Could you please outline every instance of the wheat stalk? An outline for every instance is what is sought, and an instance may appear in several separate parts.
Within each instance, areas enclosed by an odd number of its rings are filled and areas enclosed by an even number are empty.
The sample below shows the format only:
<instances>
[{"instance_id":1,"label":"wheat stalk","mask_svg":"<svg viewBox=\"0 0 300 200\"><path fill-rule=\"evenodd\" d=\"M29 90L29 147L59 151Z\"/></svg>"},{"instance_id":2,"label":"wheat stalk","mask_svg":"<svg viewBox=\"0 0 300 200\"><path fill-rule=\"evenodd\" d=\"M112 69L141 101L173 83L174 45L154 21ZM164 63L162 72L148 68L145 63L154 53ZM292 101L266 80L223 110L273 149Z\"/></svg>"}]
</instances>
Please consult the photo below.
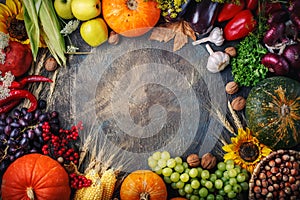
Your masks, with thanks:
<instances>
[{"instance_id":1,"label":"wheat stalk","mask_svg":"<svg viewBox=\"0 0 300 200\"><path fill-rule=\"evenodd\" d=\"M232 117L234 121L234 125L235 123L236 128L241 129L239 128L243 128L243 126L241 122L241 121L236 113L233 109L229 101L228 102L228 107Z\"/></svg>"},{"instance_id":2,"label":"wheat stalk","mask_svg":"<svg viewBox=\"0 0 300 200\"><path fill-rule=\"evenodd\" d=\"M215 111L218 118L225 128L231 133L235 135L236 135L236 134L233 127L231 125L225 116L217 109Z\"/></svg>"}]
</instances>

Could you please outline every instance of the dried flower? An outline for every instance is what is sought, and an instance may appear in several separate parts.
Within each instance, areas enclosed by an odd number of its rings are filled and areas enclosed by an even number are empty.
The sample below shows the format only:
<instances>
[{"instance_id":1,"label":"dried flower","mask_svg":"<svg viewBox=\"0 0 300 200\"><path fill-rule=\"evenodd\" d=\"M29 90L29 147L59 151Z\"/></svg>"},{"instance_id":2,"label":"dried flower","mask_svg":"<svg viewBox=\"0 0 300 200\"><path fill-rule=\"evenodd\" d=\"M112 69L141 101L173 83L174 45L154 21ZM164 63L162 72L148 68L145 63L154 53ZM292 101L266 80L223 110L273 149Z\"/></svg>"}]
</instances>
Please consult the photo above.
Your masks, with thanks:
<instances>
[{"instance_id":1,"label":"dried flower","mask_svg":"<svg viewBox=\"0 0 300 200\"><path fill-rule=\"evenodd\" d=\"M2 75L1 77L2 72L0 71L0 80L2 83L0 86L0 99L4 99L9 96L9 91L10 93L9 87L13 81L15 77L13 76L11 72L6 72L4 78Z\"/></svg>"},{"instance_id":2,"label":"dried flower","mask_svg":"<svg viewBox=\"0 0 300 200\"><path fill-rule=\"evenodd\" d=\"M72 45L68 45L67 48L67 53L72 53L76 52L79 48Z\"/></svg>"},{"instance_id":3,"label":"dried flower","mask_svg":"<svg viewBox=\"0 0 300 200\"><path fill-rule=\"evenodd\" d=\"M80 21L76 19L77 20L72 20L68 22L65 26L60 32L63 36L66 36L70 34L75 31L78 27L80 23Z\"/></svg>"},{"instance_id":4,"label":"dried flower","mask_svg":"<svg viewBox=\"0 0 300 200\"><path fill-rule=\"evenodd\" d=\"M2 32L0 32L0 49L2 49L6 48L9 44L9 34L6 34Z\"/></svg>"}]
</instances>

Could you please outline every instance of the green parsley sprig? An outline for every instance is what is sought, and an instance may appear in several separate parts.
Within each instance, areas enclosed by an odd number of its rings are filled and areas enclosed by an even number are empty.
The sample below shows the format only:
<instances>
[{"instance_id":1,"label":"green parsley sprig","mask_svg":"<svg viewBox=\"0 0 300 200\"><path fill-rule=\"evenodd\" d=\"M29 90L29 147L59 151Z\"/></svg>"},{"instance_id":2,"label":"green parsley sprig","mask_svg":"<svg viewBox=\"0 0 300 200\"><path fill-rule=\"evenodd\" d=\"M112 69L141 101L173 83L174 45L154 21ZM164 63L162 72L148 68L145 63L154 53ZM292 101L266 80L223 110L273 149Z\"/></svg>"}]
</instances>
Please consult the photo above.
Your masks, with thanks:
<instances>
[{"instance_id":1,"label":"green parsley sprig","mask_svg":"<svg viewBox=\"0 0 300 200\"><path fill-rule=\"evenodd\" d=\"M232 69L232 73L235 82L242 86L255 86L258 82L262 80L267 76L268 68L261 64L261 60L262 56L266 54L267 50L260 42L259 38L256 34L251 33L240 42L236 47L237 52L237 56L231 60Z\"/></svg>"}]
</instances>

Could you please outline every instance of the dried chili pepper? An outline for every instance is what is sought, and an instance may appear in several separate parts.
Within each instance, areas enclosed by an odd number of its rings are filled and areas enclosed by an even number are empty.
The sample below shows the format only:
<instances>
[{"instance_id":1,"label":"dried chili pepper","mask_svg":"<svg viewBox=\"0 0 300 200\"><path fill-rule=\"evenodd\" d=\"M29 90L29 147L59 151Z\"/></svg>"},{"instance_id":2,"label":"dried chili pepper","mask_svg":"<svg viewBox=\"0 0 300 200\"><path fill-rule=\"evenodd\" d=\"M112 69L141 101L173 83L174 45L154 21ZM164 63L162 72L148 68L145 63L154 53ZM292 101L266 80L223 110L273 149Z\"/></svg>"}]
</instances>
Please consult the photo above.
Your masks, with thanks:
<instances>
[{"instance_id":1,"label":"dried chili pepper","mask_svg":"<svg viewBox=\"0 0 300 200\"><path fill-rule=\"evenodd\" d=\"M257 23L253 15L249 9L245 9L237 14L237 15L226 24L224 28L224 35L226 40L230 41L240 39L245 37L246 36L255 29Z\"/></svg>"},{"instance_id":2,"label":"dried chili pepper","mask_svg":"<svg viewBox=\"0 0 300 200\"><path fill-rule=\"evenodd\" d=\"M13 101L23 99L28 99L30 102L31 104L29 109L28 107L28 112L32 112L33 111L37 108L38 102L36 98L32 93L27 90L18 89L14 89L9 92L9 96L4 99L1 99L0 102L0 107L2 107Z\"/></svg>"},{"instance_id":3,"label":"dried chili pepper","mask_svg":"<svg viewBox=\"0 0 300 200\"><path fill-rule=\"evenodd\" d=\"M19 104L20 104L20 100L13 100L1 106L0 107L0 114L9 112L11 110Z\"/></svg>"},{"instance_id":4,"label":"dried chili pepper","mask_svg":"<svg viewBox=\"0 0 300 200\"><path fill-rule=\"evenodd\" d=\"M224 3L224 4L218 16L218 22L221 22L226 21L231 19L237 14L245 8L245 1L243 0L239 0L239 2L235 3Z\"/></svg>"},{"instance_id":5,"label":"dried chili pepper","mask_svg":"<svg viewBox=\"0 0 300 200\"><path fill-rule=\"evenodd\" d=\"M24 87L27 83L40 82L53 82L52 80L44 76L38 75L30 75L28 76L27 76L23 78L18 81L21 85L22 86Z\"/></svg>"}]
</instances>

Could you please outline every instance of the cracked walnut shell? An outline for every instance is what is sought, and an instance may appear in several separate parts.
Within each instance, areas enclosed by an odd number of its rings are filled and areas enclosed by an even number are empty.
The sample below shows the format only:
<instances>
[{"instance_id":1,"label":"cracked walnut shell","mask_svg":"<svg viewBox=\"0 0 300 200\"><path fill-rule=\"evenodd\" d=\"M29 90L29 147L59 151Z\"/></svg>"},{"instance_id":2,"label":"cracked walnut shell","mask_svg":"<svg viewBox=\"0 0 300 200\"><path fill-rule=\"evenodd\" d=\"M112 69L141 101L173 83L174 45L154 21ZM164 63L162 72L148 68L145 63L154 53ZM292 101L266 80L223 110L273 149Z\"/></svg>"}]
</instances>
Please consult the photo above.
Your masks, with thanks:
<instances>
[{"instance_id":1,"label":"cracked walnut shell","mask_svg":"<svg viewBox=\"0 0 300 200\"><path fill-rule=\"evenodd\" d=\"M190 154L187 158L187 162L190 167L196 167L200 166L200 159L198 155L196 154Z\"/></svg>"},{"instance_id":2,"label":"cracked walnut shell","mask_svg":"<svg viewBox=\"0 0 300 200\"><path fill-rule=\"evenodd\" d=\"M233 100L231 103L232 108L236 111L240 111L244 109L246 104L246 99L244 97L240 96L239 96L234 99Z\"/></svg>"},{"instance_id":3,"label":"cracked walnut shell","mask_svg":"<svg viewBox=\"0 0 300 200\"><path fill-rule=\"evenodd\" d=\"M239 89L239 87L237 83L233 81L229 82L228 82L225 87L225 90L227 94L235 94Z\"/></svg>"}]
</instances>

